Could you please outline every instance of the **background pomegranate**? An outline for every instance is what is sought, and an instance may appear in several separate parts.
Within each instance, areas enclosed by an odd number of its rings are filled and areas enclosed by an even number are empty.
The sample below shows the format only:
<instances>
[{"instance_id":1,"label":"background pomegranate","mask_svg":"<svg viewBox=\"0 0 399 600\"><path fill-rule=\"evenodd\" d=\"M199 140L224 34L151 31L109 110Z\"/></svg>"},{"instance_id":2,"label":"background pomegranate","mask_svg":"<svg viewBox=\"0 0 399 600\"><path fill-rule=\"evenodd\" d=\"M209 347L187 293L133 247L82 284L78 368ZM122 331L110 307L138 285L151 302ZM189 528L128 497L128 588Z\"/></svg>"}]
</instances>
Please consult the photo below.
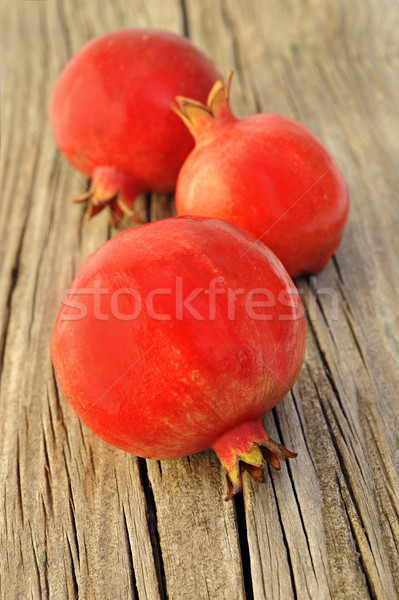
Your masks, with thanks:
<instances>
[{"instance_id":1,"label":"background pomegranate","mask_svg":"<svg viewBox=\"0 0 399 600\"><path fill-rule=\"evenodd\" d=\"M295 455L267 437L262 425L262 416L279 402L296 380L303 360L305 344L305 324L299 294L281 263L267 247L239 228L217 219L180 217L163 220L122 232L99 248L82 266L61 308L51 339L51 354L56 373L66 398L83 421L104 440L124 450L146 458L172 459L213 447L227 474L229 498L242 487L240 471L242 465L254 476L262 481L265 461L278 468L279 461Z\"/></svg>"},{"instance_id":2,"label":"background pomegranate","mask_svg":"<svg viewBox=\"0 0 399 600\"><path fill-rule=\"evenodd\" d=\"M173 191L179 169L193 145L192 138L178 118L170 111L169 102L178 94L190 95L198 100L205 100L209 89L219 76L212 62L187 39L167 31L152 29L126 29L108 33L94 39L81 48L66 66L58 78L51 97L49 110L52 129L59 148L70 163L85 176L92 178L91 191L75 199L79 201L89 201L87 216L96 215L107 203L111 208L114 221L118 221L122 213L134 216L132 208L135 197L142 189L160 193Z\"/></svg>"},{"instance_id":3,"label":"background pomegranate","mask_svg":"<svg viewBox=\"0 0 399 600\"><path fill-rule=\"evenodd\" d=\"M176 112L181 116L196 140L196 145L181 168L176 189L176 205L178 215L188 214L205 215L221 218L242 227L267 244L277 255L292 277L314 273L322 268L340 244L349 208L349 199L346 183L336 162L318 139L298 121L276 114L258 114L237 120L230 108L229 95L231 76L230 72L224 85L222 81L216 83L209 95L207 106L186 98L178 98Z\"/></svg>"}]
</instances>

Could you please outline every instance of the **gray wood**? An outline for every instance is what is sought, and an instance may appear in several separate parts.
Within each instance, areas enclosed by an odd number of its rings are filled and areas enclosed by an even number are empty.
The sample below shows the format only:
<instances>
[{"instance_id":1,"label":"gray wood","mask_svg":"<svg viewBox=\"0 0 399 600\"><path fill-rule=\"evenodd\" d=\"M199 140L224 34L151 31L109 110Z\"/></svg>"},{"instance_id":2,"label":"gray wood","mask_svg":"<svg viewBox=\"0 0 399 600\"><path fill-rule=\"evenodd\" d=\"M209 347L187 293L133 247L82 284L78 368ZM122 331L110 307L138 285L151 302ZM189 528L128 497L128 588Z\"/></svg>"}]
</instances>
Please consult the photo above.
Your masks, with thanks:
<instances>
[{"instance_id":1,"label":"gray wood","mask_svg":"<svg viewBox=\"0 0 399 600\"><path fill-rule=\"evenodd\" d=\"M0 332L0 487L2 514L0 521L1 598L176 599L208 598L303 599L397 599L399 583L399 474L398 439L399 343L398 192L399 118L398 3L393 0L324 3L320 0L287 1L191 0L130 0L21 1L12 3L0 0L1 15ZM108 446L82 425L64 400L55 380L48 351L49 336L63 295L85 257L117 231L109 228L105 213L86 223L79 207L66 203L66 199L83 192L87 183L58 157L48 122L47 103L55 79L68 58L91 36L122 26L155 26L186 34L214 60L220 71L235 70L232 96L237 115L258 111L281 112L302 120L324 141L339 162L350 186L352 202L350 217L341 248L318 277L297 279L304 303L308 327L306 360L295 388L265 420L267 433L298 452L298 457L259 485L244 474L244 494L230 503L224 503L224 477L215 455L210 451L173 462L143 461ZM139 213L154 220L175 214L171 197L143 197L138 202Z\"/></svg>"}]
</instances>

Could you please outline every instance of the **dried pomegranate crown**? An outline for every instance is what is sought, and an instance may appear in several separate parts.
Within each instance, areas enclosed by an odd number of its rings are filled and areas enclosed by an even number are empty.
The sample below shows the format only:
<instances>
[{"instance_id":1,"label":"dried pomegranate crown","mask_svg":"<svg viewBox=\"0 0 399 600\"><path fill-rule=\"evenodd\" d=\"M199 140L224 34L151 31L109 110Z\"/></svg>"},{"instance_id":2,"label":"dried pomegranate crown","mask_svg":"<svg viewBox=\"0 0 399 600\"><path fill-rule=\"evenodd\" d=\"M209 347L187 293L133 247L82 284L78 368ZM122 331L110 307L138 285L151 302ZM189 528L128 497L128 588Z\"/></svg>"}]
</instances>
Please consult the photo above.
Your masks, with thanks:
<instances>
[{"instance_id":1,"label":"dried pomegranate crown","mask_svg":"<svg viewBox=\"0 0 399 600\"><path fill-rule=\"evenodd\" d=\"M230 91L233 72L229 71L224 82L221 80L216 81L211 90L208 96L206 105L198 101L181 96L177 96L171 106L175 113L183 120L195 139L198 139L202 132L207 131L215 122L219 123L236 119L231 110L230 103Z\"/></svg>"}]
</instances>

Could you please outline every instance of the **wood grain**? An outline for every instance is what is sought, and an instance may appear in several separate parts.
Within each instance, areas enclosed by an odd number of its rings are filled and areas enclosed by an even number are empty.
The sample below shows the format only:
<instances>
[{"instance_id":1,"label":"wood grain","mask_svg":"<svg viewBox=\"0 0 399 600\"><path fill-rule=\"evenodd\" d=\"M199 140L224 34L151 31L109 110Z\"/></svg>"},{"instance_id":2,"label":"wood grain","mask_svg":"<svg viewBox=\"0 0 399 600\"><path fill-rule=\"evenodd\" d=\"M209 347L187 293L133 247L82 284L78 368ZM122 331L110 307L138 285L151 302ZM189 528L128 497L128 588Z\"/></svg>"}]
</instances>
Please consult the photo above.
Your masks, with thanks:
<instances>
[{"instance_id":1,"label":"wood grain","mask_svg":"<svg viewBox=\"0 0 399 600\"><path fill-rule=\"evenodd\" d=\"M386 599L398 598L399 580L399 403L399 238L399 172L396 165L399 152L399 4L393 0L324 3L320 0L254 0L244 3L237 0L129 0L66 0L1 2L0 345L0 492L1 598L170 599ZM231 503L224 503L224 478L215 456L209 451L173 462L144 461L107 446L82 425L66 403L54 377L47 345L62 296L85 257L113 234L104 212L87 224L80 209L65 200L85 190L86 182L61 159L55 148L47 118L47 102L56 77L69 57L89 38L105 31L123 26L153 26L186 34L213 59L222 73L234 68L233 105L239 116L258 111L282 112L301 120L321 138L336 157L351 189L351 214L340 250L317 277L298 279L308 325L306 361L292 393L264 420L267 432L299 454L261 486L244 475L244 492ZM173 198L143 196L138 202L140 214L154 220L174 214Z\"/></svg>"}]
</instances>

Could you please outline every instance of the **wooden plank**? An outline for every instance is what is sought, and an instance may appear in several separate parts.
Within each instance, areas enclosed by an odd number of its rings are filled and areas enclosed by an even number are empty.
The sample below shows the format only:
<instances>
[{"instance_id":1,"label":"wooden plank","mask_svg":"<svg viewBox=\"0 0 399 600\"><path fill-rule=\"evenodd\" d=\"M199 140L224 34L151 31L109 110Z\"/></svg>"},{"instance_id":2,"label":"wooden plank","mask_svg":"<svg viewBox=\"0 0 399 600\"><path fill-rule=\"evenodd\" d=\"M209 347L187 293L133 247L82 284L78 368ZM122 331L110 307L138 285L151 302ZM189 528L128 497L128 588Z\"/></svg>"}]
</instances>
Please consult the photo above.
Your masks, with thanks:
<instances>
[{"instance_id":1,"label":"wooden plank","mask_svg":"<svg viewBox=\"0 0 399 600\"><path fill-rule=\"evenodd\" d=\"M245 27L241 27L242 3L232 0L215 7L214 3L189 3L189 31L195 41L228 39L230 54L219 54L224 69L235 68L241 93L232 98L239 114L255 110L283 112L303 121L319 135L338 158L352 190L352 212L343 245L327 268L309 283L304 279L296 282L303 291L309 326L307 360L290 403L288 399L274 411L283 442L299 451L299 458L279 473L272 475L274 495L267 489L251 484L244 492L255 597L366 598L371 594L384 598L396 597L398 586L398 496L398 461L396 428L398 421L396 395L398 390L397 343L392 332L397 315L398 273L396 223L399 216L391 192L394 175L391 148L397 147L398 115L398 78L381 51L382 40L389 39L393 58L391 28L399 19L397 5L386 3L389 19L381 18L382 8L377 11L368 5L336 3L328 11L321 2L270 3L267 11L261 1L245 5ZM275 436L272 417L266 417L267 430ZM337 316L332 314L330 295L337 306ZM365 48L365 26L371 22L375 26L369 29ZM270 26L280 22L284 27ZM371 170L379 180L370 177Z\"/></svg>"},{"instance_id":2,"label":"wooden plank","mask_svg":"<svg viewBox=\"0 0 399 600\"><path fill-rule=\"evenodd\" d=\"M220 0L213 1L107 0L8 3L1 1L1 77L0 342L1 380L0 466L2 575L0 591L3 598L234 598L395 599L399 588L399 481L398 428L399 352L398 315L399 279L398 204L399 96L398 45L399 5L392 0L378 3L340 0L327 6L319 0L297 2ZM233 103L239 116L258 110L282 112L304 121L335 154L351 188L352 209L343 244L332 261L316 278L301 278L296 282L303 295L308 327L308 345L305 365L295 389L264 421L268 433L300 454L261 486L245 477L243 496L224 504L224 478L215 456L209 451L174 462L143 461L107 446L83 426L69 408L55 382L48 351L49 336L63 294L84 258L112 234L105 213L85 224L80 210L64 201L85 189L86 182L58 159L47 120L46 105L54 80L67 59L91 36L121 26L157 26L189 34L193 41L213 58L221 72L234 68ZM173 201L167 197L141 197L138 210L153 220L174 214Z\"/></svg>"},{"instance_id":3,"label":"wooden plank","mask_svg":"<svg viewBox=\"0 0 399 600\"><path fill-rule=\"evenodd\" d=\"M147 461L148 472L157 512L157 521L169 597L174 599L197 598L240 599L245 597L244 584L241 562L240 543L234 505L224 503L226 483L215 455L210 451L173 461ZM175 207L169 196L156 196L151 205L151 220L175 215Z\"/></svg>"},{"instance_id":4,"label":"wooden plank","mask_svg":"<svg viewBox=\"0 0 399 600\"><path fill-rule=\"evenodd\" d=\"M233 503L228 504L224 501L226 484L217 459L209 451L176 461L148 462L148 470L157 508L158 522L167 586L169 597L178 599L199 598L241 599L245 597L237 528Z\"/></svg>"},{"instance_id":5,"label":"wooden plank","mask_svg":"<svg viewBox=\"0 0 399 600\"><path fill-rule=\"evenodd\" d=\"M143 13L143 5L126 7L124 3L108 3L105 13L97 3L56 3L20 2L8 6L3 25L7 60L3 73L2 106L2 159L1 264L2 363L1 477L3 516L0 528L1 547L5 550L2 571L2 592L6 598L159 598L163 584L156 570L156 544L144 487L136 459L105 445L81 425L62 399L55 384L49 356L49 337L62 297L83 259L110 236L106 214L95 222L83 224L81 211L65 201L85 188L86 182L66 167L57 156L47 120L46 107L52 85L66 60L90 36L112 26L120 26L134 20L135 8ZM170 26L178 17L177 4L170 3L164 19L159 5L160 25Z\"/></svg>"}]
</instances>

